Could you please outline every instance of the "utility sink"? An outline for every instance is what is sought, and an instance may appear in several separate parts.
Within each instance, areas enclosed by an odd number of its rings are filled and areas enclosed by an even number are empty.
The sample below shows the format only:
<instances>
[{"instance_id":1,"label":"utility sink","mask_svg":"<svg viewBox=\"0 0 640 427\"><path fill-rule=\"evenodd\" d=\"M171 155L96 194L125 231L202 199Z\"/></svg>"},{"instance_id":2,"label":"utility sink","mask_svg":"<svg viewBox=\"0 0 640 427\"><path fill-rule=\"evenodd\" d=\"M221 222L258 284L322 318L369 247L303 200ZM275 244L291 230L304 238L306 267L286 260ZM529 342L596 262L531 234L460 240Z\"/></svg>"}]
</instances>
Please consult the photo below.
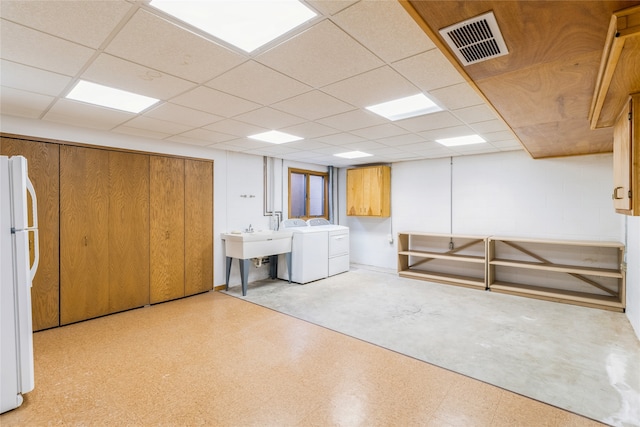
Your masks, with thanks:
<instances>
[{"instance_id":1,"label":"utility sink","mask_svg":"<svg viewBox=\"0 0 640 427\"><path fill-rule=\"evenodd\" d=\"M263 230L265 231L223 233L222 238L225 242L226 257L241 259L250 259L291 252L292 236L293 232L289 231L285 231Z\"/></svg>"}]
</instances>

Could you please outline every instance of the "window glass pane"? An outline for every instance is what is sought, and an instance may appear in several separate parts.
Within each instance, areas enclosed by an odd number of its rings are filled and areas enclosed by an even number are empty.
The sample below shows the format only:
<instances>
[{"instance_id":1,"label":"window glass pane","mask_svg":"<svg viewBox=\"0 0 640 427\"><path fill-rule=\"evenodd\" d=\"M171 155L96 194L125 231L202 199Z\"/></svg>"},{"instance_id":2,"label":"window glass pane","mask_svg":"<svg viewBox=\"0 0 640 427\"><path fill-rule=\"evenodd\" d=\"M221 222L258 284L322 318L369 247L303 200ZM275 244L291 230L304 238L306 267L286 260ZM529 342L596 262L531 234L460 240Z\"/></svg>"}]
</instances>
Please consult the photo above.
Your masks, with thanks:
<instances>
[{"instance_id":1,"label":"window glass pane","mask_svg":"<svg viewBox=\"0 0 640 427\"><path fill-rule=\"evenodd\" d=\"M310 202L310 209L309 216L324 216L324 176L309 175L310 183L310 196L309 194Z\"/></svg>"},{"instance_id":2,"label":"window glass pane","mask_svg":"<svg viewBox=\"0 0 640 427\"><path fill-rule=\"evenodd\" d=\"M303 217L305 216L305 195L306 189L305 174L291 173L290 178L291 210L290 215L292 218Z\"/></svg>"}]
</instances>

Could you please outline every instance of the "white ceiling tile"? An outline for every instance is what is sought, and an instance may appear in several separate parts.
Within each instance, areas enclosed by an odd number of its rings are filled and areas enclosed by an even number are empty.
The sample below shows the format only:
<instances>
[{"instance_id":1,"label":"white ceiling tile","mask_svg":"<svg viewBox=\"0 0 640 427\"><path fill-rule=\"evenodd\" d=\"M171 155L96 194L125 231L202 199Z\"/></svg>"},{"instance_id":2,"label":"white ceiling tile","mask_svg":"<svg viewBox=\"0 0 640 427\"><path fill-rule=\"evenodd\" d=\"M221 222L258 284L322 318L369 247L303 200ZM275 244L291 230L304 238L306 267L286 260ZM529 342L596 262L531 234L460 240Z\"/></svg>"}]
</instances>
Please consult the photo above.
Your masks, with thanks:
<instances>
[{"instance_id":1,"label":"white ceiling tile","mask_svg":"<svg viewBox=\"0 0 640 427\"><path fill-rule=\"evenodd\" d=\"M309 121L296 125L279 129L283 132L289 133L295 135L305 138L315 138L328 135L339 133L339 131L333 128L328 127L318 123Z\"/></svg>"},{"instance_id":2,"label":"white ceiling tile","mask_svg":"<svg viewBox=\"0 0 640 427\"><path fill-rule=\"evenodd\" d=\"M238 138L240 139L235 139L225 142L225 145L238 148L243 150L258 149L270 146L274 145L273 144L257 140L246 138Z\"/></svg>"},{"instance_id":3,"label":"white ceiling tile","mask_svg":"<svg viewBox=\"0 0 640 427\"><path fill-rule=\"evenodd\" d=\"M206 141L210 144L214 143L225 142L235 139L234 136L218 132L212 131L205 129L194 129L187 131L178 135L180 136L193 139L202 141Z\"/></svg>"},{"instance_id":4,"label":"white ceiling tile","mask_svg":"<svg viewBox=\"0 0 640 427\"><path fill-rule=\"evenodd\" d=\"M66 87L71 82L71 78L67 76L42 70L13 62L2 60L0 64L0 85L35 93L52 96L58 96Z\"/></svg>"},{"instance_id":5,"label":"white ceiling tile","mask_svg":"<svg viewBox=\"0 0 640 427\"><path fill-rule=\"evenodd\" d=\"M0 89L0 112L4 114L30 118L39 118L48 107L54 99L53 97L2 86Z\"/></svg>"},{"instance_id":6,"label":"white ceiling tile","mask_svg":"<svg viewBox=\"0 0 640 427\"><path fill-rule=\"evenodd\" d=\"M392 100L416 94L422 92L418 88L403 77L389 66L385 66L358 75L324 87L323 91L331 94L336 97L359 107L365 107Z\"/></svg>"},{"instance_id":7,"label":"white ceiling tile","mask_svg":"<svg viewBox=\"0 0 640 427\"><path fill-rule=\"evenodd\" d=\"M365 138L349 133L340 133L336 134L330 135L316 138L314 139L333 145L341 145L355 142L364 141Z\"/></svg>"},{"instance_id":8,"label":"white ceiling tile","mask_svg":"<svg viewBox=\"0 0 640 427\"><path fill-rule=\"evenodd\" d=\"M489 144L474 144L471 145L451 147L451 150L458 153L467 155L472 154L477 154L494 153L500 151Z\"/></svg>"},{"instance_id":9,"label":"white ceiling tile","mask_svg":"<svg viewBox=\"0 0 640 427\"><path fill-rule=\"evenodd\" d=\"M333 18L336 23L366 47L375 53L386 62L393 62L435 48L433 43L405 10L398 1L362 1L337 14Z\"/></svg>"},{"instance_id":10,"label":"white ceiling tile","mask_svg":"<svg viewBox=\"0 0 640 427\"><path fill-rule=\"evenodd\" d=\"M407 152L405 150L401 150L396 148L382 145L381 147L373 148L369 149L369 154L374 154L378 156L404 155L407 155Z\"/></svg>"},{"instance_id":11,"label":"white ceiling tile","mask_svg":"<svg viewBox=\"0 0 640 427\"><path fill-rule=\"evenodd\" d=\"M147 129L142 129L134 127L124 126L119 126L111 130L113 132L123 134L143 137L147 138L158 139L163 139L167 137L171 136L171 134L151 130Z\"/></svg>"},{"instance_id":12,"label":"white ceiling tile","mask_svg":"<svg viewBox=\"0 0 640 427\"><path fill-rule=\"evenodd\" d=\"M223 117L171 103L165 102L144 113L144 116L194 127L200 127L223 120Z\"/></svg>"},{"instance_id":13,"label":"white ceiling tile","mask_svg":"<svg viewBox=\"0 0 640 427\"><path fill-rule=\"evenodd\" d=\"M196 109L224 117L230 117L259 108L258 104L206 87L200 86L188 92L171 99L172 103Z\"/></svg>"},{"instance_id":14,"label":"white ceiling tile","mask_svg":"<svg viewBox=\"0 0 640 427\"><path fill-rule=\"evenodd\" d=\"M423 142L424 138L416 134L411 133L407 134L389 137L381 138L377 139L377 141L385 145L394 147L395 146L400 146L414 143Z\"/></svg>"},{"instance_id":15,"label":"white ceiling tile","mask_svg":"<svg viewBox=\"0 0 640 427\"><path fill-rule=\"evenodd\" d=\"M410 144L402 146L402 150L410 152L421 152L431 150L438 150L444 148L442 145L434 142L420 142L416 143Z\"/></svg>"},{"instance_id":16,"label":"white ceiling tile","mask_svg":"<svg viewBox=\"0 0 640 427\"><path fill-rule=\"evenodd\" d=\"M448 111L443 111L430 114L426 114L412 118L396 121L395 124L412 132L418 132L428 130L437 129L455 126L464 124Z\"/></svg>"},{"instance_id":17,"label":"white ceiling tile","mask_svg":"<svg viewBox=\"0 0 640 427\"><path fill-rule=\"evenodd\" d=\"M293 148L287 144L272 144L258 149L254 149L245 151L246 153L264 156L271 156L275 157L300 151Z\"/></svg>"},{"instance_id":18,"label":"white ceiling tile","mask_svg":"<svg viewBox=\"0 0 640 427\"><path fill-rule=\"evenodd\" d=\"M181 28L144 10L139 10L111 42L105 50L106 52L166 73L199 83L203 83L244 62L246 57Z\"/></svg>"},{"instance_id":19,"label":"white ceiling tile","mask_svg":"<svg viewBox=\"0 0 640 427\"><path fill-rule=\"evenodd\" d=\"M256 60L272 68L288 75L315 88L321 87L383 65L379 59L330 21L325 19L309 29L257 57Z\"/></svg>"},{"instance_id":20,"label":"white ceiling tile","mask_svg":"<svg viewBox=\"0 0 640 427\"><path fill-rule=\"evenodd\" d=\"M3 0L0 4L0 11L3 18L55 36L93 48L98 48L105 40L133 6L132 4L122 0L96 1L11 1Z\"/></svg>"},{"instance_id":21,"label":"white ceiling tile","mask_svg":"<svg viewBox=\"0 0 640 427\"><path fill-rule=\"evenodd\" d=\"M384 124L352 131L353 134L369 139L375 139L388 137L402 135L408 133L406 129L401 128L390 123Z\"/></svg>"},{"instance_id":22,"label":"white ceiling tile","mask_svg":"<svg viewBox=\"0 0 640 427\"><path fill-rule=\"evenodd\" d=\"M434 141L437 139L442 139L463 136L477 134L474 130L469 127L464 125L450 127L427 131L421 132L418 134L427 140Z\"/></svg>"},{"instance_id":23,"label":"white ceiling tile","mask_svg":"<svg viewBox=\"0 0 640 427\"><path fill-rule=\"evenodd\" d=\"M355 151L360 151L369 152L369 150L376 149L385 148L385 145L375 141L364 141L346 144L342 147L345 147Z\"/></svg>"},{"instance_id":24,"label":"white ceiling tile","mask_svg":"<svg viewBox=\"0 0 640 427\"><path fill-rule=\"evenodd\" d=\"M189 137L182 135L174 135L166 138L167 141L175 142L185 144L200 146L212 146L217 144L211 142L205 139L201 139L196 137Z\"/></svg>"},{"instance_id":25,"label":"white ceiling tile","mask_svg":"<svg viewBox=\"0 0 640 427\"><path fill-rule=\"evenodd\" d=\"M157 119L143 116L139 116L130 120L124 124L125 127L140 129L162 133L168 136L178 134L192 129L191 126L182 125L172 122Z\"/></svg>"},{"instance_id":26,"label":"white ceiling tile","mask_svg":"<svg viewBox=\"0 0 640 427\"><path fill-rule=\"evenodd\" d=\"M523 147L521 143L517 140L513 139L509 140L507 140L497 141L491 142L491 145L501 150L510 149L523 149Z\"/></svg>"},{"instance_id":27,"label":"white ceiling tile","mask_svg":"<svg viewBox=\"0 0 640 427\"><path fill-rule=\"evenodd\" d=\"M504 141L514 140L516 139L514 135L511 131L500 131L496 132L483 132L482 135L484 139L491 142Z\"/></svg>"},{"instance_id":28,"label":"white ceiling tile","mask_svg":"<svg viewBox=\"0 0 640 427\"><path fill-rule=\"evenodd\" d=\"M434 101L440 101L439 104L444 106L450 110L454 110L471 106L479 105L484 103L483 99L479 96L471 86L466 82L442 88L429 91L429 94L435 97Z\"/></svg>"},{"instance_id":29,"label":"white ceiling tile","mask_svg":"<svg viewBox=\"0 0 640 427\"><path fill-rule=\"evenodd\" d=\"M101 107L81 102L64 99L59 99L46 114L43 119L48 121L73 125L80 123L85 127L94 129L109 130L136 116L132 113Z\"/></svg>"},{"instance_id":30,"label":"white ceiling tile","mask_svg":"<svg viewBox=\"0 0 640 427\"><path fill-rule=\"evenodd\" d=\"M290 126L304 122L305 120L299 117L283 112L268 107L264 107L234 117L234 119L269 129L278 129Z\"/></svg>"},{"instance_id":31,"label":"white ceiling tile","mask_svg":"<svg viewBox=\"0 0 640 427\"><path fill-rule=\"evenodd\" d=\"M307 0L306 2L314 8L321 13L325 15L330 16L340 11L357 2L359 0Z\"/></svg>"},{"instance_id":32,"label":"white ceiling tile","mask_svg":"<svg viewBox=\"0 0 640 427\"><path fill-rule=\"evenodd\" d=\"M165 100L184 92L194 87L194 83L112 56L105 54L101 54L94 60L90 66L80 77L85 80L147 96Z\"/></svg>"},{"instance_id":33,"label":"white ceiling tile","mask_svg":"<svg viewBox=\"0 0 640 427\"><path fill-rule=\"evenodd\" d=\"M424 91L428 91L453 85L462 83L466 84L464 79L438 49L434 49L418 55L393 63L392 66L400 73L417 86Z\"/></svg>"},{"instance_id":34,"label":"white ceiling tile","mask_svg":"<svg viewBox=\"0 0 640 427\"><path fill-rule=\"evenodd\" d=\"M298 150L312 150L329 147L331 145L329 144L315 140L305 139L306 140L295 141L285 144Z\"/></svg>"},{"instance_id":35,"label":"white ceiling tile","mask_svg":"<svg viewBox=\"0 0 640 427\"><path fill-rule=\"evenodd\" d=\"M273 108L311 120L314 120L354 110L353 106L331 96L317 90L315 90L294 97L278 103L274 104Z\"/></svg>"},{"instance_id":36,"label":"white ceiling tile","mask_svg":"<svg viewBox=\"0 0 640 427\"><path fill-rule=\"evenodd\" d=\"M507 125L503 121L498 119L484 121L471 124L470 126L479 133L488 133L502 131L508 131L509 129Z\"/></svg>"},{"instance_id":37,"label":"white ceiling tile","mask_svg":"<svg viewBox=\"0 0 640 427\"><path fill-rule=\"evenodd\" d=\"M261 64L254 61L248 61L235 68L215 78L205 85L221 91L265 105L267 105L295 96L313 89L311 87L271 69Z\"/></svg>"},{"instance_id":38,"label":"white ceiling tile","mask_svg":"<svg viewBox=\"0 0 640 427\"><path fill-rule=\"evenodd\" d=\"M352 111L325 118L317 120L317 122L345 132L353 130L381 124L388 123L388 120L366 110L356 110Z\"/></svg>"},{"instance_id":39,"label":"white ceiling tile","mask_svg":"<svg viewBox=\"0 0 640 427\"><path fill-rule=\"evenodd\" d=\"M3 59L71 76L75 76L91 57L95 51L89 48L21 26L2 19L0 27L0 32L2 43L2 49L1 54Z\"/></svg>"},{"instance_id":40,"label":"white ceiling tile","mask_svg":"<svg viewBox=\"0 0 640 427\"><path fill-rule=\"evenodd\" d=\"M463 108L452 111L454 115L464 122L469 124L479 122L498 119L496 115L491 108L484 104L474 106Z\"/></svg>"},{"instance_id":41,"label":"white ceiling tile","mask_svg":"<svg viewBox=\"0 0 640 427\"><path fill-rule=\"evenodd\" d=\"M232 135L239 137L246 137L255 134L265 132L269 130L269 128L261 127L257 126L231 119L226 119L215 123L210 126L205 126L205 129L216 131Z\"/></svg>"}]
</instances>

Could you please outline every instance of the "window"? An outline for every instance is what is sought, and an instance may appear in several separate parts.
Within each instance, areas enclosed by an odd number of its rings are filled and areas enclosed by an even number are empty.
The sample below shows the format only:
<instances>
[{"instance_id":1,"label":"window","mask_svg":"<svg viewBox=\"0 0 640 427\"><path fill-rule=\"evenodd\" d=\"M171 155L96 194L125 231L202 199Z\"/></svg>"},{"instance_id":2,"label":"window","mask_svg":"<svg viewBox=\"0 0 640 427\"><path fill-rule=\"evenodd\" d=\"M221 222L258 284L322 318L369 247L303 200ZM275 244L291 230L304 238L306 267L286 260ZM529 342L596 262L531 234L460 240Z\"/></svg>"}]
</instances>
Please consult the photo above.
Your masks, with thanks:
<instances>
[{"instance_id":1,"label":"window","mask_svg":"<svg viewBox=\"0 0 640 427\"><path fill-rule=\"evenodd\" d=\"M327 173L289 168L289 218L299 218L303 219L316 218L324 218L328 219L328 173Z\"/></svg>"}]
</instances>

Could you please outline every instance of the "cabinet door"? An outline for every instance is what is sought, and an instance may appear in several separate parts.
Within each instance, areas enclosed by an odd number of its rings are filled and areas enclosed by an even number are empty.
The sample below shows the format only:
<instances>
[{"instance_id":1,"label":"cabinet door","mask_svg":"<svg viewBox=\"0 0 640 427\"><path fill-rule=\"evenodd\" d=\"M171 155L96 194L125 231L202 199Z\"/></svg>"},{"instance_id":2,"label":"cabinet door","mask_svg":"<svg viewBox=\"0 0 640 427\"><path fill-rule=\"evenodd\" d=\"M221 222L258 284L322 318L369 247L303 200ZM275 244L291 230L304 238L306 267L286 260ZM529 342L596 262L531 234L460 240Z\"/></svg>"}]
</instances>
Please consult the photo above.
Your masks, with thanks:
<instances>
[{"instance_id":1,"label":"cabinet door","mask_svg":"<svg viewBox=\"0 0 640 427\"><path fill-rule=\"evenodd\" d=\"M59 145L1 137L0 142L0 154L8 156L22 155L27 159L29 177L34 186L38 202L38 216L40 259L38 269L33 281L32 294L32 318L34 331L50 328L59 325L59 176ZM33 247L32 241L29 247Z\"/></svg>"},{"instance_id":2,"label":"cabinet door","mask_svg":"<svg viewBox=\"0 0 640 427\"><path fill-rule=\"evenodd\" d=\"M185 293L184 282L184 261L185 257L184 232L184 160L173 158L157 156L150 156L150 302L155 303L183 297Z\"/></svg>"},{"instance_id":3,"label":"cabinet door","mask_svg":"<svg viewBox=\"0 0 640 427\"><path fill-rule=\"evenodd\" d=\"M185 295L192 295L213 289L213 163L205 161L185 160Z\"/></svg>"},{"instance_id":4,"label":"cabinet door","mask_svg":"<svg viewBox=\"0 0 640 427\"><path fill-rule=\"evenodd\" d=\"M142 306L149 304L149 155L119 152L109 152L109 312L115 312Z\"/></svg>"},{"instance_id":5,"label":"cabinet door","mask_svg":"<svg viewBox=\"0 0 640 427\"><path fill-rule=\"evenodd\" d=\"M631 109L631 99L624 108L614 126L614 145L613 149L614 173L614 187L612 197L616 211L623 213L628 212L631 208L631 200L628 195L631 190L631 126L631 122L629 116Z\"/></svg>"},{"instance_id":6,"label":"cabinet door","mask_svg":"<svg viewBox=\"0 0 640 427\"><path fill-rule=\"evenodd\" d=\"M347 169L347 215L350 216L363 215L362 207L364 202L363 191L363 169Z\"/></svg>"},{"instance_id":7,"label":"cabinet door","mask_svg":"<svg viewBox=\"0 0 640 427\"><path fill-rule=\"evenodd\" d=\"M60 146L60 292L61 324L66 324L103 315L109 313L108 248L109 176L109 153L103 150L68 146Z\"/></svg>"}]
</instances>

